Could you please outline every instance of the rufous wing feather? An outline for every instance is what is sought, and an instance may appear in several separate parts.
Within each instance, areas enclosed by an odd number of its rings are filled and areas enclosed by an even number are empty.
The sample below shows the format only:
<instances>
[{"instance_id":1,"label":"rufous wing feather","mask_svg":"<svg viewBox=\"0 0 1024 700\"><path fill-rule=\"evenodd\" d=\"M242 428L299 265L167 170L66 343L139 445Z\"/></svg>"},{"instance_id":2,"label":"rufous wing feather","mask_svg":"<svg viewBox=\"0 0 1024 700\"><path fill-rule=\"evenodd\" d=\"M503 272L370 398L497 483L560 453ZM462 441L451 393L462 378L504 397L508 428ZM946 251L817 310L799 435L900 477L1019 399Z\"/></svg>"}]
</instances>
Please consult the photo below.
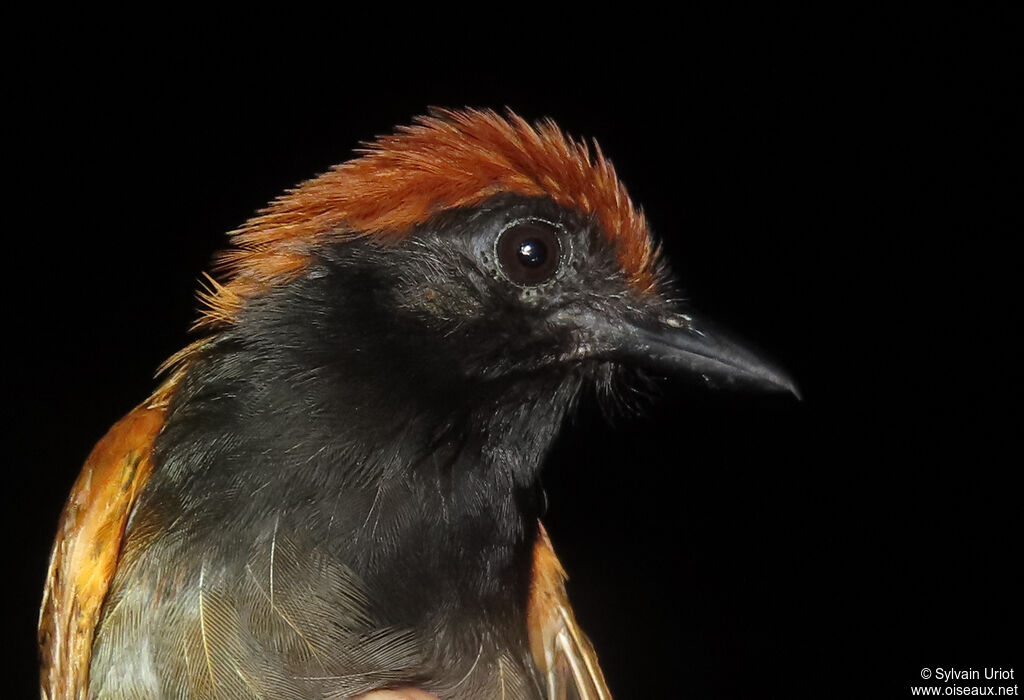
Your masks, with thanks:
<instances>
[{"instance_id":1,"label":"rufous wing feather","mask_svg":"<svg viewBox=\"0 0 1024 700\"><path fill-rule=\"evenodd\" d=\"M152 470L151 455L153 443L163 424L171 381L164 385L150 400L136 408L114 425L92 450L77 479L62 513L50 561L40 613L38 632L41 654L41 695L44 700L84 700L88 694L88 672L94 635L111 580L116 570L126 524L136 500Z\"/></svg>"},{"instance_id":2,"label":"rufous wing feather","mask_svg":"<svg viewBox=\"0 0 1024 700\"><path fill-rule=\"evenodd\" d=\"M611 700L611 695L604 678L593 647L576 622L565 588L566 574L555 554L544 526L538 522L539 534L534 550L532 587L528 610L528 625L532 656L544 679L549 700Z\"/></svg>"}]
</instances>

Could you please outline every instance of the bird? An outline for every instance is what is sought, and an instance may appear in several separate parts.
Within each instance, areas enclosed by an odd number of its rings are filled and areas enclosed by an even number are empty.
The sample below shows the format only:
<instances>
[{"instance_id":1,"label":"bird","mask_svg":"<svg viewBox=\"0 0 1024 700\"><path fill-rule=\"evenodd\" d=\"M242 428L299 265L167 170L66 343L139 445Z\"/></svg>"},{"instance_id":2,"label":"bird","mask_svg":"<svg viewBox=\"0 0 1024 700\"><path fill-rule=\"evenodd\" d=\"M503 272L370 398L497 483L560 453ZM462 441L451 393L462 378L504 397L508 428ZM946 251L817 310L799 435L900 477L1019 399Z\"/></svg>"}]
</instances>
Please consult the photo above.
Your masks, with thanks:
<instances>
[{"instance_id":1,"label":"bird","mask_svg":"<svg viewBox=\"0 0 1024 700\"><path fill-rule=\"evenodd\" d=\"M510 110L432 108L426 115L362 145L353 158L283 194L237 229L201 286L197 337L162 365L157 389L109 430L88 456L60 517L40 609L41 695L45 700L134 698L597 699L612 697L593 647L577 622L566 592L567 575L540 520L546 506L539 475L550 447L586 387L614 403L646 376L690 375L712 384L797 392L787 375L708 323L684 303L651 228L596 142L574 139L549 119L531 122Z\"/></svg>"}]
</instances>

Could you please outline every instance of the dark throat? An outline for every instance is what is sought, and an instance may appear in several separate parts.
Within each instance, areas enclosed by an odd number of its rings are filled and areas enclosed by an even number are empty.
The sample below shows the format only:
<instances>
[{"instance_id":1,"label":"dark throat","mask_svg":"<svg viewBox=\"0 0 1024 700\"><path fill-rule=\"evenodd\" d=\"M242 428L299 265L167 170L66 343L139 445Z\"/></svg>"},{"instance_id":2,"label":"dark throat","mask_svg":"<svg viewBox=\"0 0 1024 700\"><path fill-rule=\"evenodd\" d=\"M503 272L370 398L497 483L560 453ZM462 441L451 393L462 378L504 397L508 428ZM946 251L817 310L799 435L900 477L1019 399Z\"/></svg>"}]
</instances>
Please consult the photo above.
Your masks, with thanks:
<instances>
[{"instance_id":1,"label":"dark throat","mask_svg":"<svg viewBox=\"0 0 1024 700\"><path fill-rule=\"evenodd\" d=\"M156 445L157 469L140 506L165 523L181 523L182 537L229 566L244 566L250 540L270 535L301 553L327 557L351 569L373 596L373 606L387 624L429 628L463 619L486 625L510 617L521 620L529 589L530 560L543 498L536 481L544 457L583 380L573 372L476 383L453 381L441 353L402 354L415 343L399 344L389 356L380 345L349 337L334 337L332 329L295 313L281 314L271 305L244 321L252 325L225 330L194 362L174 401L167 424Z\"/></svg>"}]
</instances>

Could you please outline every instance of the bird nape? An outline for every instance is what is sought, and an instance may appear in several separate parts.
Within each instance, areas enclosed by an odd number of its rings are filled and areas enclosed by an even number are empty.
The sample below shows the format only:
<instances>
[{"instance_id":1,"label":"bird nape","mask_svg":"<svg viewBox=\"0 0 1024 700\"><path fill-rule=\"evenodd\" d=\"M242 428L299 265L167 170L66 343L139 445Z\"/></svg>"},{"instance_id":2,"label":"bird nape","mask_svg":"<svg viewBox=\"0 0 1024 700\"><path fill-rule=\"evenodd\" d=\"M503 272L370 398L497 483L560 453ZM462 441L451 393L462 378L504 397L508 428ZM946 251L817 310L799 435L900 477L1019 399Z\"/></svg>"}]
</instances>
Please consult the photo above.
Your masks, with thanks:
<instances>
[{"instance_id":1,"label":"bird nape","mask_svg":"<svg viewBox=\"0 0 1024 700\"><path fill-rule=\"evenodd\" d=\"M584 386L597 385L609 397L642 372L681 372L719 381L794 391L791 381L703 324L673 300L672 281L644 221L600 150L569 139L550 121L532 125L513 114L440 110L371 144L354 159L290 191L240 229L203 296L202 337L170 359L158 390L113 427L89 457L65 507L51 562L40 620L43 697L346 698L388 689L409 698L608 698L593 649L575 623L564 589L564 574L542 527L538 470L564 419Z\"/></svg>"}]
</instances>

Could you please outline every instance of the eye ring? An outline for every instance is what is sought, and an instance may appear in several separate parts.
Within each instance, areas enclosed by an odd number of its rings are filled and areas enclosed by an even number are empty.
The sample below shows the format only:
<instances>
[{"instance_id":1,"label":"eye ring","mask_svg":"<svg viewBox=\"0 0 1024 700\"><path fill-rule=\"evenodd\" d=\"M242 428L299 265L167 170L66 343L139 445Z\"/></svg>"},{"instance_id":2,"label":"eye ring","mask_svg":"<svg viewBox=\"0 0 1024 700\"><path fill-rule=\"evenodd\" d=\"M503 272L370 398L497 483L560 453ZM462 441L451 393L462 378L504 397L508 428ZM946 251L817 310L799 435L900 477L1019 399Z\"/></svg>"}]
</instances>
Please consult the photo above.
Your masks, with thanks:
<instances>
[{"instance_id":1,"label":"eye ring","mask_svg":"<svg viewBox=\"0 0 1024 700\"><path fill-rule=\"evenodd\" d=\"M495 254L502 271L509 280L518 285L531 286L539 285L552 279L559 269L562 257L562 247L558 227L546 221L538 219L528 219L512 223L498 235L495 245Z\"/></svg>"}]
</instances>

